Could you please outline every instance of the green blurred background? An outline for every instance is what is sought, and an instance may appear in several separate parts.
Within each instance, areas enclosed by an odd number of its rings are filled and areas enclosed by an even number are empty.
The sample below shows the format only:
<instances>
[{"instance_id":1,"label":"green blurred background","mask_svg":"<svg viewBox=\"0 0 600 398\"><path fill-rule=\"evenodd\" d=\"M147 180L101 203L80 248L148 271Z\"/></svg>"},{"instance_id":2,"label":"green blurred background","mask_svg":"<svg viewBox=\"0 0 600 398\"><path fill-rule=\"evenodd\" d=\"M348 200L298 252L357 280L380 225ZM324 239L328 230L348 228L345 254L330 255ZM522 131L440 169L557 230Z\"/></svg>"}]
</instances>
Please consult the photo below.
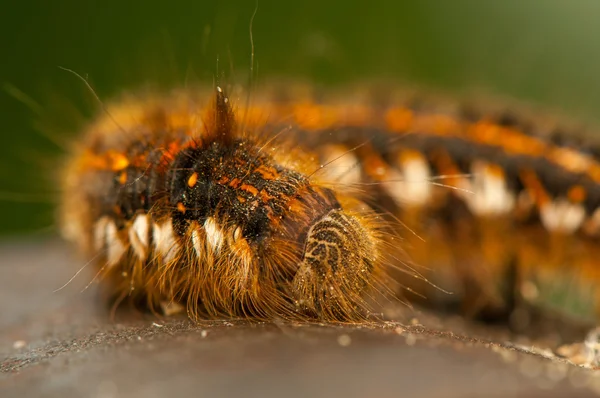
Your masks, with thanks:
<instances>
[{"instance_id":1,"label":"green blurred background","mask_svg":"<svg viewBox=\"0 0 600 398\"><path fill-rule=\"evenodd\" d=\"M594 118L600 102L600 0L518 0L322 1L308 0L297 2L260 0L253 28L259 82L274 76L302 77L324 85L375 79L415 83L452 91L477 89L544 104L582 118ZM150 82L159 87L182 85L189 79L211 81L218 73L238 82L246 82L250 62L249 25L256 1L147 1L33 0L3 4L0 38L2 52L0 106L3 125L0 152L0 233L5 235L52 230L54 188L47 177L52 176L61 153L60 146L51 141L57 137L65 141L76 135L80 115L90 116L96 108L93 99L80 80L57 67L68 67L87 77L101 98L109 99L123 90L132 89Z\"/></svg>"}]
</instances>

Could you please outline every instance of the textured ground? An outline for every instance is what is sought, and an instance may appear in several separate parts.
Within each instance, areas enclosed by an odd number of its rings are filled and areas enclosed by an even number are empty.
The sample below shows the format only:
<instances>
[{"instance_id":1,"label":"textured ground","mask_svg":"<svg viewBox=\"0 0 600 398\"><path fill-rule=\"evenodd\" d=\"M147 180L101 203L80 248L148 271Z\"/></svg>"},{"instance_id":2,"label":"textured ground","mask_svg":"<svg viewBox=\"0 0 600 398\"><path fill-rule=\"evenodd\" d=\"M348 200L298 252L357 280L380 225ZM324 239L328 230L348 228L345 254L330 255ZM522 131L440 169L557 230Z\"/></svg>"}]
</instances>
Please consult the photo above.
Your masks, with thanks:
<instances>
[{"instance_id":1,"label":"textured ground","mask_svg":"<svg viewBox=\"0 0 600 398\"><path fill-rule=\"evenodd\" d=\"M490 340L465 336L482 336L481 328L454 328L451 322L428 325L426 314L413 314L419 321L404 326L390 324L374 327L335 327L318 325L258 324L217 322L195 325L182 318L158 319L124 311L113 322L99 303L94 287L81 291L93 275L85 271L63 290L52 292L67 281L82 264L69 256L69 250L56 240L35 242L4 242L0 247L0 397L57 397L70 396L107 397L202 396L333 396L360 397L374 396L447 397L564 397L595 396L600 393L600 373L580 368L525 346L510 345L497 335Z\"/></svg>"}]
</instances>

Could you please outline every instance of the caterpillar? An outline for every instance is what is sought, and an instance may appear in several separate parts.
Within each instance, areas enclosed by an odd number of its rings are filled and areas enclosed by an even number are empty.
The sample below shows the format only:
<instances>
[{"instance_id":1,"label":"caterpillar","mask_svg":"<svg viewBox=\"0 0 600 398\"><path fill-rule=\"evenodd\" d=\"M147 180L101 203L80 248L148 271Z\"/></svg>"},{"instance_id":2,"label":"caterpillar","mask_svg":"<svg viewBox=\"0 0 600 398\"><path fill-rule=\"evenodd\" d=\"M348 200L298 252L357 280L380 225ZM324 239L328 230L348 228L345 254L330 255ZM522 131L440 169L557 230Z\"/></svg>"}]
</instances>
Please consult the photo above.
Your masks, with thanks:
<instances>
[{"instance_id":1,"label":"caterpillar","mask_svg":"<svg viewBox=\"0 0 600 398\"><path fill-rule=\"evenodd\" d=\"M312 96L297 90L267 89L242 108L219 86L212 90L186 89L167 94L123 98L87 127L65 167L60 214L63 235L96 259L98 275L116 303L128 298L158 312L184 308L192 319L226 317L354 322L363 321L378 313L379 297L392 295L440 307L458 307L462 313L473 315L512 314L521 302L559 311L573 317L594 321L599 315L597 280L598 236L600 229L600 162L597 148L577 142L549 119L531 120L500 112L478 112L456 103L367 95Z\"/></svg>"}]
</instances>

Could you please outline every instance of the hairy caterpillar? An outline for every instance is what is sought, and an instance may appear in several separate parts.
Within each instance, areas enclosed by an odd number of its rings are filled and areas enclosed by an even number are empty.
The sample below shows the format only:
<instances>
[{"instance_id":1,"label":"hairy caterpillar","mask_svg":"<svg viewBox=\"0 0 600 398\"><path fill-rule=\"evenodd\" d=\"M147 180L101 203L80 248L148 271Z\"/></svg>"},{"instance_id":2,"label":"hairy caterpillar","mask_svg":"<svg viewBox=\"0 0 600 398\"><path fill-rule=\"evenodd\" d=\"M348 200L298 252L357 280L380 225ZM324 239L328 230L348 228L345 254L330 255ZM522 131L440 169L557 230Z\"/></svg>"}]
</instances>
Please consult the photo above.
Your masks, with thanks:
<instances>
[{"instance_id":1,"label":"hairy caterpillar","mask_svg":"<svg viewBox=\"0 0 600 398\"><path fill-rule=\"evenodd\" d=\"M505 114L477 113L465 107L390 99L382 101L351 96L316 100L309 96L281 92L259 95L251 107L236 109L220 87L211 94L186 89L169 95L124 100L90 126L66 168L61 215L64 235L98 258L98 273L119 300L129 297L154 309L183 305L191 317L248 317L258 319L315 319L323 321L358 321L369 315L372 296L386 290L392 278L438 305L459 305L467 314L510 313L520 301L548 307L589 319L596 319L598 310L597 235L600 224L600 165L594 149L568 143L556 125L546 122L526 123ZM392 224L408 225L401 239ZM405 250L415 266L405 267Z\"/></svg>"},{"instance_id":2,"label":"hairy caterpillar","mask_svg":"<svg viewBox=\"0 0 600 398\"><path fill-rule=\"evenodd\" d=\"M325 320L352 320L360 317L364 309L362 296L367 288L375 284L382 270L381 238L374 216L359 201L335 193L309 177L309 167L317 171L319 166L279 147L276 152L253 132L239 128L228 97L217 87L214 100L202 117L191 98L181 93L168 102L148 107L148 103L127 105L122 109L132 123L115 125L103 120L91 130L84 147L74 160L67 173L63 211L66 236L79 242L86 250L101 252L101 271L120 294L144 300L153 309L162 303L185 304L191 317L210 316L252 317L260 319L279 317L315 317Z\"/></svg>"}]
</instances>

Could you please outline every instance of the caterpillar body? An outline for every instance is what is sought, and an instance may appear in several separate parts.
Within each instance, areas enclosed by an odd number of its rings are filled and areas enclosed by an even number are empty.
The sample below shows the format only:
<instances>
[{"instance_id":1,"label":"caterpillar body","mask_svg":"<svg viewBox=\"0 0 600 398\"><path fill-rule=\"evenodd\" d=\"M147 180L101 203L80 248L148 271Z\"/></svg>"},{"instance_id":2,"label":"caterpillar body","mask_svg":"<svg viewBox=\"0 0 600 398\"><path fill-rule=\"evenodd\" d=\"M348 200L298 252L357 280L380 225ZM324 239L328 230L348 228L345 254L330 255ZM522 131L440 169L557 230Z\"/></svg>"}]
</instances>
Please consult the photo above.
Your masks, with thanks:
<instances>
[{"instance_id":1,"label":"caterpillar body","mask_svg":"<svg viewBox=\"0 0 600 398\"><path fill-rule=\"evenodd\" d=\"M328 321L361 321L377 310L373 298L383 292L398 294L396 283L437 305L459 305L466 314L510 313L520 301L556 308L568 314L595 320L599 310L597 235L600 229L600 164L595 147L571 144L553 123L528 123L500 114L478 114L461 106L434 105L398 100L378 101L353 97L321 98L275 94L257 95L251 105L239 110L221 88L211 90L180 90L168 95L125 99L89 126L65 168L61 217L63 235L97 258L98 275L119 302L128 297L153 309L186 308L191 318L240 317L268 320L277 318Z\"/></svg>"}]
</instances>

